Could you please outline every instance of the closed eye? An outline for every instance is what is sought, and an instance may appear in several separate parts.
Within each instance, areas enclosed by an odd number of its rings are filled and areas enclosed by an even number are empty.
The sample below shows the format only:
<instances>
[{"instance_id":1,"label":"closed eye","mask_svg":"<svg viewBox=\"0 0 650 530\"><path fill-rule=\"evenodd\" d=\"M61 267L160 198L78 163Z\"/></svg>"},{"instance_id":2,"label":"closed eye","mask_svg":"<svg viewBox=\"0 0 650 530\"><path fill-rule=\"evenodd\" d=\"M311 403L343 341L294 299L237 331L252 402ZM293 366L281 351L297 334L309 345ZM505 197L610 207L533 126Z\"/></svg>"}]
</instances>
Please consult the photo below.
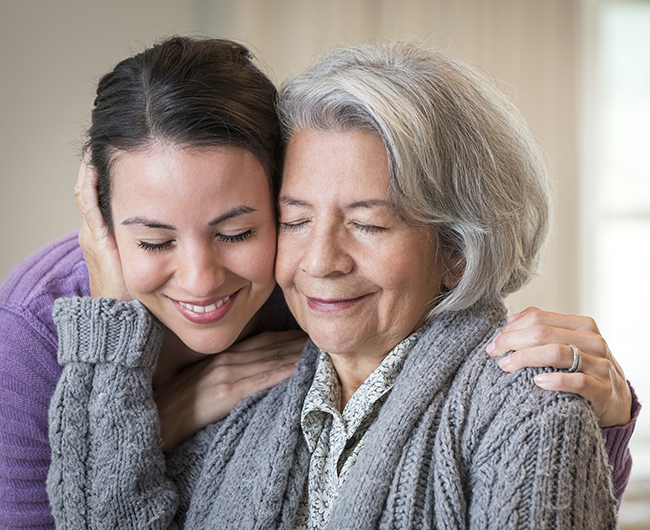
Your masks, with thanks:
<instances>
[{"instance_id":1,"label":"closed eye","mask_svg":"<svg viewBox=\"0 0 650 530\"><path fill-rule=\"evenodd\" d=\"M295 231L305 226L309 222L308 218L304 220L289 222L280 222L279 225L280 231L285 232Z\"/></svg>"},{"instance_id":2,"label":"closed eye","mask_svg":"<svg viewBox=\"0 0 650 530\"><path fill-rule=\"evenodd\" d=\"M218 234L217 238L220 242L229 243L236 243L241 242L251 237L255 233L253 229L251 229L244 232L238 234L232 235Z\"/></svg>"},{"instance_id":3,"label":"closed eye","mask_svg":"<svg viewBox=\"0 0 650 530\"><path fill-rule=\"evenodd\" d=\"M149 252L161 252L166 250L170 248L173 244L173 240L169 240L161 243L151 243L144 241L139 241L138 246L143 249Z\"/></svg>"},{"instance_id":4,"label":"closed eye","mask_svg":"<svg viewBox=\"0 0 650 530\"><path fill-rule=\"evenodd\" d=\"M370 234L377 234L388 230L384 227L372 225L368 225L356 222L352 224L356 227L355 228L363 233Z\"/></svg>"}]
</instances>

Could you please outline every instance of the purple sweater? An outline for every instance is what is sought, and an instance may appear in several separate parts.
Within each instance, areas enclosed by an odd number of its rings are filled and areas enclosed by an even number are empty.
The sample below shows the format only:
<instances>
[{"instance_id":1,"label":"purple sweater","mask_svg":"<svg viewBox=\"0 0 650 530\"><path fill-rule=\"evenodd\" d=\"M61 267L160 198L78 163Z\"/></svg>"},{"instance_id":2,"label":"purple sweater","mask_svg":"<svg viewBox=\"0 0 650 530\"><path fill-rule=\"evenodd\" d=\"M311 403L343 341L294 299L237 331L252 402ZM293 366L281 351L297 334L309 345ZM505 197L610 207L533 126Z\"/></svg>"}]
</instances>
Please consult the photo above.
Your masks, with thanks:
<instances>
[{"instance_id":1,"label":"purple sweater","mask_svg":"<svg viewBox=\"0 0 650 530\"><path fill-rule=\"evenodd\" d=\"M50 449L48 437L48 408L62 369L57 362L57 330L51 315L54 302L58 297L89 296L88 275L82 253L77 241L77 233L72 233L49 245L20 264L14 269L0 289L0 529L55 529L45 487L50 460ZM639 405L634 395L632 422L626 426L604 429L607 449L613 469L613 481L616 497L620 499L629 478L631 463L628 445L638 413ZM259 331L289 329L296 326L282 302L278 289L266 305Z\"/></svg>"}]
</instances>

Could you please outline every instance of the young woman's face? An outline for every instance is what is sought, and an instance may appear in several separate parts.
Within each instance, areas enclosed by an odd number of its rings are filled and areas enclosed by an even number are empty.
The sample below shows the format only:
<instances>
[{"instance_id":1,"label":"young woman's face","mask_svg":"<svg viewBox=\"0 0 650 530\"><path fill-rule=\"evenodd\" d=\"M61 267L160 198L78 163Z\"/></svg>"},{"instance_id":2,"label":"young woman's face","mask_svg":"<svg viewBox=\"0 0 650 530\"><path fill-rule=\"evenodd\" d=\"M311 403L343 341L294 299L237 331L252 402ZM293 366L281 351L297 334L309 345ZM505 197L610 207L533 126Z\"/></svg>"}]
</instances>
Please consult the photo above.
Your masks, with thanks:
<instances>
[{"instance_id":1,"label":"young woman's face","mask_svg":"<svg viewBox=\"0 0 650 530\"><path fill-rule=\"evenodd\" d=\"M115 235L127 288L133 297L139 300L189 347L199 353L216 353L228 347L243 333L274 288L274 263L276 247L276 224L272 196L265 171L252 153L235 147L183 148L171 146L157 146L148 150L122 153L114 159L111 201Z\"/></svg>"}]
</instances>

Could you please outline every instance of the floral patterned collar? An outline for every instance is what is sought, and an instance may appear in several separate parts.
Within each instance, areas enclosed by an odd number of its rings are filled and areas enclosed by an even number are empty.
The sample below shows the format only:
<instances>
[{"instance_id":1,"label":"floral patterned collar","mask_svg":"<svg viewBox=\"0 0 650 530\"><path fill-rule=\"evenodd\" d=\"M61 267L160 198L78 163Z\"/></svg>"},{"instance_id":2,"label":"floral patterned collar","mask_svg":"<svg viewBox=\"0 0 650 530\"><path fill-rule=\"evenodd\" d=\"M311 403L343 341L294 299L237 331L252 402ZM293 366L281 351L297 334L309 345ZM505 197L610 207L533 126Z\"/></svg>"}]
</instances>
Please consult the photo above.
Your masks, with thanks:
<instances>
[{"instance_id":1,"label":"floral patterned collar","mask_svg":"<svg viewBox=\"0 0 650 530\"><path fill-rule=\"evenodd\" d=\"M363 446L363 440L378 416L379 412L402 369L406 357L421 335L421 330L417 330L394 348L351 397L342 413L338 409L341 397L341 385L329 355L321 349L312 385L306 396L301 415L301 424L304 437L312 454L308 478L308 486L299 506L296 529L318 529L324 526L343 482L347 476Z\"/></svg>"}]
</instances>

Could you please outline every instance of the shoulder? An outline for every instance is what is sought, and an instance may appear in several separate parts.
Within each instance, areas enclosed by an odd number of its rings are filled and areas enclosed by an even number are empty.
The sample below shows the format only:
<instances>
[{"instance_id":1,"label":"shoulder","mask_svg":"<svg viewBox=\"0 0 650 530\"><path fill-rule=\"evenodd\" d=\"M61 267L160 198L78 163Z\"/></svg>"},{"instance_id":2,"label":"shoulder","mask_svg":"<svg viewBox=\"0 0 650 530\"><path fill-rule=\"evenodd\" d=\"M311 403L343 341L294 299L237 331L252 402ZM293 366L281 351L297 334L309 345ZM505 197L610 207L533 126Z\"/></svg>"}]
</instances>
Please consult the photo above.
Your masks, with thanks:
<instances>
[{"instance_id":1,"label":"shoulder","mask_svg":"<svg viewBox=\"0 0 650 530\"><path fill-rule=\"evenodd\" d=\"M72 233L48 245L17 265L0 287L0 395L0 447L3 457L0 467L0 498L7 492L15 502L15 506L30 506L29 512L20 507L25 518L38 517L50 524L51 518L45 490L45 482L50 461L50 447L48 437L48 406L61 372L57 359L58 334L52 318L53 303L58 297L83 295L88 293L87 273L81 250L77 244L77 233Z\"/></svg>"},{"instance_id":2,"label":"shoulder","mask_svg":"<svg viewBox=\"0 0 650 530\"><path fill-rule=\"evenodd\" d=\"M73 232L49 244L21 262L13 269L0 288L0 327L9 332L21 321L33 327L35 332L56 340L56 329L53 323L51 314L54 303L58 297L89 296L88 274L82 252L77 240L78 232Z\"/></svg>"},{"instance_id":3,"label":"shoulder","mask_svg":"<svg viewBox=\"0 0 650 530\"><path fill-rule=\"evenodd\" d=\"M600 432L597 419L587 400L576 394L571 393L546 391L536 386L532 378L537 374L551 369L541 368L529 368L511 374L503 372L499 367L496 360L479 351L472 355L460 370L454 382L451 393L455 401L462 401L467 411L467 427L475 433L482 433L475 439L475 443L499 444L499 440L505 442L517 432L531 434L535 432L540 441L556 436L556 429L569 429L600 438Z\"/></svg>"}]
</instances>

